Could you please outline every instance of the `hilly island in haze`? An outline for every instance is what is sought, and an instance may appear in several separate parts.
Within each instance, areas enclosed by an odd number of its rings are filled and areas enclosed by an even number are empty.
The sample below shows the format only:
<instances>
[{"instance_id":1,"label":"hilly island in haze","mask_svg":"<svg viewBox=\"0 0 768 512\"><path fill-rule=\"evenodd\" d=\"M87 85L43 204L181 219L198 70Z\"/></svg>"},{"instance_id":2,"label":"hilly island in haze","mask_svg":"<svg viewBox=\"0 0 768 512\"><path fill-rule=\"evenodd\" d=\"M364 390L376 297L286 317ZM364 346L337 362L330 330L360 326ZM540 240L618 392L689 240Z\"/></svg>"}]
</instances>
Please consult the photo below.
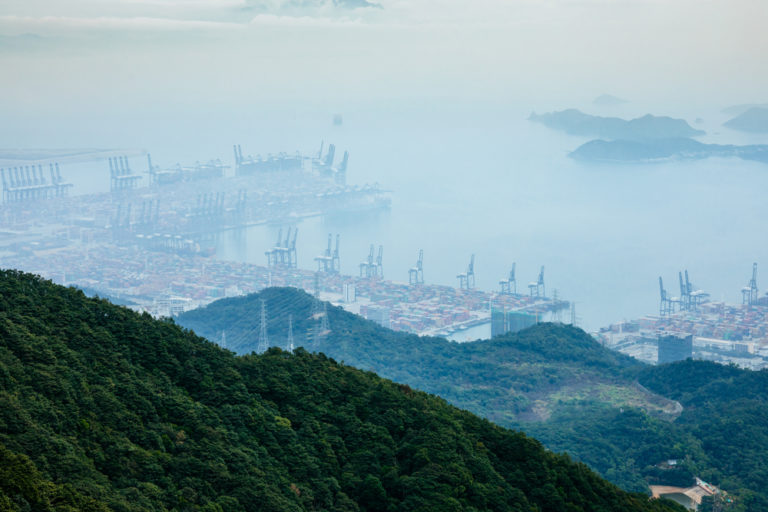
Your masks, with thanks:
<instances>
[{"instance_id":1,"label":"hilly island in haze","mask_svg":"<svg viewBox=\"0 0 768 512\"><path fill-rule=\"evenodd\" d=\"M533 439L453 407L440 398L299 348L292 354L273 348L260 355L236 355L167 320L155 319L17 271L1 271L0 276L0 510L6 511L257 511L463 511L682 511L675 503L623 491L567 456L553 453Z\"/></svg>"},{"instance_id":2,"label":"hilly island in haze","mask_svg":"<svg viewBox=\"0 0 768 512\"><path fill-rule=\"evenodd\" d=\"M627 121L616 117L603 117L590 115L574 109L542 114L531 114L529 120L572 135L599 138L583 143L568 155L581 162L602 163L651 163L671 160L696 160L714 157L731 157L768 163L768 145L760 144L750 145L708 144L697 141L691 137L705 135L704 131L692 128L685 120L662 116L647 115ZM745 131L768 131L768 110L755 107L728 122L726 126Z\"/></svg>"},{"instance_id":3,"label":"hilly island in haze","mask_svg":"<svg viewBox=\"0 0 768 512\"><path fill-rule=\"evenodd\" d=\"M755 106L746 110L725 123L724 126L737 130L745 132L760 133L768 133L768 106Z\"/></svg>"}]
</instances>

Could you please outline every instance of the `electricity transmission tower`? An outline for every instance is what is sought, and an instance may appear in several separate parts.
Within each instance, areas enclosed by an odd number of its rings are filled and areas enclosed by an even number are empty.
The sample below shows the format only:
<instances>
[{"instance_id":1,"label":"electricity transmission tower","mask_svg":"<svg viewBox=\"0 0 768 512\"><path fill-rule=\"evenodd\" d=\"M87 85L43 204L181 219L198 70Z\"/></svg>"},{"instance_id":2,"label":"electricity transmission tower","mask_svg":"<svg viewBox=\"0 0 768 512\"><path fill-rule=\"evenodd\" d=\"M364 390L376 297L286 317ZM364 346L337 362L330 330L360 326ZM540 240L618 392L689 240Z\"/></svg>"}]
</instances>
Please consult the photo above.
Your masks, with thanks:
<instances>
[{"instance_id":1,"label":"electricity transmission tower","mask_svg":"<svg viewBox=\"0 0 768 512\"><path fill-rule=\"evenodd\" d=\"M289 314L288 325L288 331L287 348L288 352L293 352L294 348L294 340L292 322L292 314Z\"/></svg>"},{"instance_id":2,"label":"electricity transmission tower","mask_svg":"<svg viewBox=\"0 0 768 512\"><path fill-rule=\"evenodd\" d=\"M257 353L265 353L269 346L269 343L267 333L267 326L266 307L265 300L261 298L261 308L260 329L257 347Z\"/></svg>"}]
</instances>

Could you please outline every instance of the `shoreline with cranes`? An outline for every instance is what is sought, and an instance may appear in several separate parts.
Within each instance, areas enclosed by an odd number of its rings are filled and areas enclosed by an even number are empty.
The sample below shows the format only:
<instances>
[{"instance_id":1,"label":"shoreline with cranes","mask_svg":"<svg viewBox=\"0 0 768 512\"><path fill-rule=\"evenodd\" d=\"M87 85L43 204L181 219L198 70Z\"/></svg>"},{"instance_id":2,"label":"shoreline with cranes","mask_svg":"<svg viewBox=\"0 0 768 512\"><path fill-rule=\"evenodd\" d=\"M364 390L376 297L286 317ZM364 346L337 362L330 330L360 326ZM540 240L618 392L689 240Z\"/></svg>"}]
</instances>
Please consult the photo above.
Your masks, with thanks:
<instances>
[{"instance_id":1,"label":"shoreline with cranes","mask_svg":"<svg viewBox=\"0 0 768 512\"><path fill-rule=\"evenodd\" d=\"M757 284L757 263L753 263L751 276L746 286L741 288L742 304L736 305L710 299L710 294L698 288L690 281L688 270L678 272L680 296L672 296L664 287L663 278L659 276L660 304L658 316L646 316L636 320L613 324L593 334L604 345L655 365L659 359L659 346L663 339L670 336L679 339L691 338L690 351L684 356L733 364L757 370L768 368L768 295L760 296Z\"/></svg>"}]
</instances>

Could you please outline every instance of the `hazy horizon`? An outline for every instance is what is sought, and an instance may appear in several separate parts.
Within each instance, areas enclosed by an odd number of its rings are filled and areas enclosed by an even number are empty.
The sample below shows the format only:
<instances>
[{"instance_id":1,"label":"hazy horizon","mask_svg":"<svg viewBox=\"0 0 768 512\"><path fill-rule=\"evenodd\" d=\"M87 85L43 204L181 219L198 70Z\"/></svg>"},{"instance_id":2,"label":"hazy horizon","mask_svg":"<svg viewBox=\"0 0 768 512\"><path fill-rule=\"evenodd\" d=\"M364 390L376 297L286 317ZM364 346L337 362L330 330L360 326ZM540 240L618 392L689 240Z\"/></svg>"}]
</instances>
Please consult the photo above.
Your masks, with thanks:
<instances>
[{"instance_id":1,"label":"hazy horizon","mask_svg":"<svg viewBox=\"0 0 768 512\"><path fill-rule=\"evenodd\" d=\"M380 8L344 8L329 2L262 0L133 0L56 2L9 0L0 5L0 61L5 71L1 108L12 115L76 114L92 108L115 116L134 108L158 109L172 116L175 109L227 109L266 103L328 105L340 109L350 104L390 100L475 101L502 103L573 102L606 93L665 108L680 104L685 106L764 102L768 73L761 50L768 47L768 34L763 30L764 4L758 0L719 1L603 0L533 0L465 2L383 0Z\"/></svg>"}]
</instances>

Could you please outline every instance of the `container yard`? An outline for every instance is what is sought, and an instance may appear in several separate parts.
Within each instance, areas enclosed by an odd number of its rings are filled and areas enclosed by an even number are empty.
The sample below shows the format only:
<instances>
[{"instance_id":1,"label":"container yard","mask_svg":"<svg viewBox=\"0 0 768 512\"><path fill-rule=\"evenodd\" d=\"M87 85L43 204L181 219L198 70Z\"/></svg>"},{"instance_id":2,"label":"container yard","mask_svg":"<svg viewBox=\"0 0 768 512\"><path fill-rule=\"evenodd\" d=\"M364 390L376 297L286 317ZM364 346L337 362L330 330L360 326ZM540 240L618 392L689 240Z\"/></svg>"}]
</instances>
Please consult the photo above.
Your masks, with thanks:
<instances>
[{"instance_id":1,"label":"container yard","mask_svg":"<svg viewBox=\"0 0 768 512\"><path fill-rule=\"evenodd\" d=\"M659 340L669 336L682 338L691 336L693 344L691 357L735 364L752 369L768 368L768 297L759 295L757 285L757 264L754 264L746 286L741 288L742 304L730 304L708 300L708 294L691 284L687 271L679 273L680 296L673 296L667 292L660 277L660 307L658 316L648 316L635 320L610 325L593 334L603 344L644 361L655 364L659 358Z\"/></svg>"},{"instance_id":2,"label":"container yard","mask_svg":"<svg viewBox=\"0 0 768 512\"><path fill-rule=\"evenodd\" d=\"M439 285L417 285L281 266L270 267L215 259L193 252L151 250L139 244L117 244L111 241L100 242L85 234L89 229L70 229L56 233L57 239L48 243L30 242L27 250L3 253L2 262L4 267L18 268L41 275L61 284L75 285L155 316L167 316L198 307L218 299L256 292L269 286L292 286L317 294L323 298L393 329L428 335L448 335L457 330L490 321L490 305L511 310L535 311L542 318L560 308L567 308L567 302L529 296L496 294L478 290L465 290ZM354 302L344 301L346 287L348 297L350 286L355 290Z\"/></svg>"}]
</instances>

